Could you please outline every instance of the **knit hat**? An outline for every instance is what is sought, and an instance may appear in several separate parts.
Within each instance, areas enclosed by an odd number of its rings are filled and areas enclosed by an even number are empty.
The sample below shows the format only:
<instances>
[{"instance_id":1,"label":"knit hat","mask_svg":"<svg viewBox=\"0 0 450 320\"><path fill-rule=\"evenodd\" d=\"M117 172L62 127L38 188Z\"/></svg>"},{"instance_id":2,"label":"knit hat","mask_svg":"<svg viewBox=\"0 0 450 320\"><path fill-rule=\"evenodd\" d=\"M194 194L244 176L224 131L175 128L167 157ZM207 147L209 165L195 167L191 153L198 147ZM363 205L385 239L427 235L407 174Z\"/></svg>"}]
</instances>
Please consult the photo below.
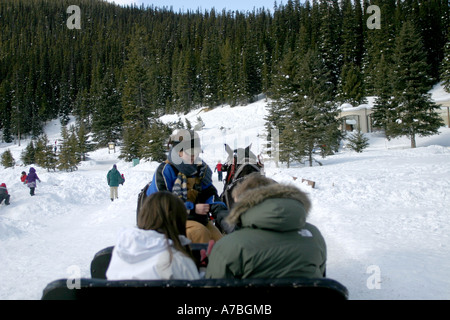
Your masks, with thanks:
<instances>
[{"instance_id":1,"label":"knit hat","mask_svg":"<svg viewBox=\"0 0 450 320\"><path fill-rule=\"evenodd\" d=\"M175 131L170 137L169 140L169 145L172 145L172 147L178 146L178 151L182 151L190 155L198 156L202 151L201 147L200 140L198 133L192 130L180 129Z\"/></svg>"}]
</instances>

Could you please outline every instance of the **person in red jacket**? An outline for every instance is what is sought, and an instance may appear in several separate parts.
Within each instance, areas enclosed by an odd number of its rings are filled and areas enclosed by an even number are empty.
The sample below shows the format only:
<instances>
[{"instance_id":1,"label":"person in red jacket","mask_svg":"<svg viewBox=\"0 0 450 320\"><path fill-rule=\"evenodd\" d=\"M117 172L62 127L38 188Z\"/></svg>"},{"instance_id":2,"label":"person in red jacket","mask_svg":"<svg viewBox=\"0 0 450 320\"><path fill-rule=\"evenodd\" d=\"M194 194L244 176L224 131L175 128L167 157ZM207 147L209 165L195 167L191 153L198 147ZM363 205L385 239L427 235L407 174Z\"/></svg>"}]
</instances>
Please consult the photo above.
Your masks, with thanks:
<instances>
[{"instance_id":1,"label":"person in red jacket","mask_svg":"<svg viewBox=\"0 0 450 320\"><path fill-rule=\"evenodd\" d=\"M27 175L25 171L22 171L20 179L21 179L21 182L25 184L27 179Z\"/></svg>"},{"instance_id":2,"label":"person in red jacket","mask_svg":"<svg viewBox=\"0 0 450 320\"><path fill-rule=\"evenodd\" d=\"M222 181L223 178L222 173L222 165L220 160L219 159L217 166L216 164L215 171L219 172L218 173L218 180L221 181Z\"/></svg>"},{"instance_id":3,"label":"person in red jacket","mask_svg":"<svg viewBox=\"0 0 450 320\"><path fill-rule=\"evenodd\" d=\"M2 183L0 186L0 205L5 199L5 205L9 205L10 204L9 199L10 201L10 194L9 196L8 191L5 183Z\"/></svg>"}]
</instances>

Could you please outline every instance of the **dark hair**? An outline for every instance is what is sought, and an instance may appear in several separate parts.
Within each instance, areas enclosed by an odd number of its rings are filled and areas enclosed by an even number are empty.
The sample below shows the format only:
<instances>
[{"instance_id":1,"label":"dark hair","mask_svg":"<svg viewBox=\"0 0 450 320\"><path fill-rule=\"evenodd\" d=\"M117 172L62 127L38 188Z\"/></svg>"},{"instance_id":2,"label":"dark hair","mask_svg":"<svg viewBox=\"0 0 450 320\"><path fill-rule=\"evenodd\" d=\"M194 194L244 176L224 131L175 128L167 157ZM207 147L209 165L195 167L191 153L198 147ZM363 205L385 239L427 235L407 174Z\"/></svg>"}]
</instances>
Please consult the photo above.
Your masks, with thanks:
<instances>
[{"instance_id":1,"label":"dark hair","mask_svg":"<svg viewBox=\"0 0 450 320\"><path fill-rule=\"evenodd\" d=\"M194 259L188 246L183 246L178 236L181 235L186 236L186 232L187 210L182 200L170 192L166 191L161 191L152 194L146 198L138 214L137 224L139 229L148 230L154 230L165 235L170 254L170 263L172 260L173 255L171 249L170 251L169 239L172 240L175 249Z\"/></svg>"}]
</instances>

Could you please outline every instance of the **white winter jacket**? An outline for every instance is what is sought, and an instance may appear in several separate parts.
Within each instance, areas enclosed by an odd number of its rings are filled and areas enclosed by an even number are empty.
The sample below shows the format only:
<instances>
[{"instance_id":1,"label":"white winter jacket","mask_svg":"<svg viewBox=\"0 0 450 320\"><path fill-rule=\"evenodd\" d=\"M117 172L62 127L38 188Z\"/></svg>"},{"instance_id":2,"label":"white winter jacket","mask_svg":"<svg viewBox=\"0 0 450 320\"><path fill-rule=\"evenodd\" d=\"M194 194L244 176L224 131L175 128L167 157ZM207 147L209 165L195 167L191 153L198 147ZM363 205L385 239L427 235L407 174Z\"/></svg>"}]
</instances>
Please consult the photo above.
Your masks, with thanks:
<instances>
[{"instance_id":1,"label":"white winter jacket","mask_svg":"<svg viewBox=\"0 0 450 320\"><path fill-rule=\"evenodd\" d=\"M125 230L120 234L113 251L111 261L106 274L108 280L129 280L133 279L146 280L174 279L193 280L200 278L198 270L193 260L171 246L170 249L173 255L171 264L170 259L169 249L166 242L165 235L153 230L144 230L135 228ZM180 236L181 244L186 245L190 242L185 236ZM168 241L172 246L172 240Z\"/></svg>"}]
</instances>

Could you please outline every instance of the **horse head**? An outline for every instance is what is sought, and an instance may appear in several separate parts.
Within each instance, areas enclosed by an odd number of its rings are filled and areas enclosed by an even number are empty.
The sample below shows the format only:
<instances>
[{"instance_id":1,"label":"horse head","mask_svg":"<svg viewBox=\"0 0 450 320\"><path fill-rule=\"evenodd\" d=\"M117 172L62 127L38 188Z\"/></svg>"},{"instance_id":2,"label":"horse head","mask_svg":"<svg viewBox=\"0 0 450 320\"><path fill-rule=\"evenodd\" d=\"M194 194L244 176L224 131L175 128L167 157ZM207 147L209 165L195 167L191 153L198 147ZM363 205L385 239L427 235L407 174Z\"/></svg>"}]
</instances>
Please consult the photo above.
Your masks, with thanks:
<instances>
[{"instance_id":1,"label":"horse head","mask_svg":"<svg viewBox=\"0 0 450 320\"><path fill-rule=\"evenodd\" d=\"M224 189L221 195L221 199L225 202L228 208L231 208L234 202L231 193L235 185L247 175L254 172L261 172L262 164L258 160L254 153L250 150L251 144L245 148L232 149L225 143L225 149L228 155L226 163L227 170L227 174L224 185Z\"/></svg>"},{"instance_id":2,"label":"horse head","mask_svg":"<svg viewBox=\"0 0 450 320\"><path fill-rule=\"evenodd\" d=\"M251 151L250 150L252 144L251 144L245 148L238 148L233 150L228 144L225 144L225 149L228 155L226 162L227 163L231 165L233 164L237 166L238 165L250 163L251 164L256 164L257 162L257 158L255 154Z\"/></svg>"}]
</instances>

